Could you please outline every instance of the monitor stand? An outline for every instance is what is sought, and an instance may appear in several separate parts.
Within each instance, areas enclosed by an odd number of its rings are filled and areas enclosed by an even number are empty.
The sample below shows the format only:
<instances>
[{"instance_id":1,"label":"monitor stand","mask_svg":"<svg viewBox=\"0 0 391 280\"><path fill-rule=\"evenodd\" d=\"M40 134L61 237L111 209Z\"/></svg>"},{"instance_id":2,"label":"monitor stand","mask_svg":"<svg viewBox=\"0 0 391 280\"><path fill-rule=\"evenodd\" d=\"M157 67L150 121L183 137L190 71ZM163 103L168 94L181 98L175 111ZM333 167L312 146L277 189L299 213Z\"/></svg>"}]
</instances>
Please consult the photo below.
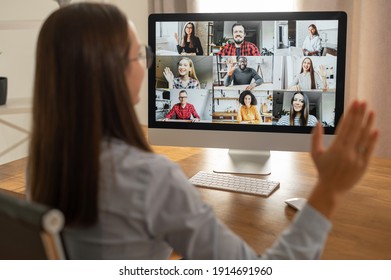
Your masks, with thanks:
<instances>
[{"instance_id":1,"label":"monitor stand","mask_svg":"<svg viewBox=\"0 0 391 280\"><path fill-rule=\"evenodd\" d=\"M245 150L229 149L228 153L231 160L230 164L224 167L215 169L214 172L219 173L231 173L244 174L267 175L271 175L271 156L270 151L263 151Z\"/></svg>"}]
</instances>

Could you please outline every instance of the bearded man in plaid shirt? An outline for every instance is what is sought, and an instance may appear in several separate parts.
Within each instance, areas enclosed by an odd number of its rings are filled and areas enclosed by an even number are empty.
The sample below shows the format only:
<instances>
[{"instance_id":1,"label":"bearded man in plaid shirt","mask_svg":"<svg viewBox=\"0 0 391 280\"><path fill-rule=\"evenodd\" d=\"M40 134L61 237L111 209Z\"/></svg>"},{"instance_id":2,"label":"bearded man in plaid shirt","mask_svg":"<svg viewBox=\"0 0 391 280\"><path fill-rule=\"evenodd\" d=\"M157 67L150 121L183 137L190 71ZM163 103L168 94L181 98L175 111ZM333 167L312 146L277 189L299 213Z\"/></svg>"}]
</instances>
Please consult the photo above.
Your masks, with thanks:
<instances>
[{"instance_id":1,"label":"bearded man in plaid shirt","mask_svg":"<svg viewBox=\"0 0 391 280\"><path fill-rule=\"evenodd\" d=\"M242 24L236 23L232 26L232 31L234 42L235 43L226 44L217 54L217 55L224 56L259 56L261 55L257 46L254 44L250 42L246 41L244 41L244 39L246 35L245 28Z\"/></svg>"}]
</instances>

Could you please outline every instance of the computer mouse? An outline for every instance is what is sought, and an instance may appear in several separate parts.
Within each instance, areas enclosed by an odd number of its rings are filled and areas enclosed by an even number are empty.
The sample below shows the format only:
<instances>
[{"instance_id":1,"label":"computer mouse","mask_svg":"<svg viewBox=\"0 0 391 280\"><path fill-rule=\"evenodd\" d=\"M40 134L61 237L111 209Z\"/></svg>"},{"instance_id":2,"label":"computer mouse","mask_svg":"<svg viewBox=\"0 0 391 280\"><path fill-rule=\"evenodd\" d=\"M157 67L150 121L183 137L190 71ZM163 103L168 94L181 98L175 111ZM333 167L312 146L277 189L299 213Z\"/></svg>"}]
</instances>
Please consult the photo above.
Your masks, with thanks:
<instances>
[{"instance_id":1,"label":"computer mouse","mask_svg":"<svg viewBox=\"0 0 391 280\"><path fill-rule=\"evenodd\" d=\"M300 210L306 205L307 201L307 199L303 198L291 198L286 200L285 199L285 203L289 206L290 206L296 210Z\"/></svg>"}]
</instances>

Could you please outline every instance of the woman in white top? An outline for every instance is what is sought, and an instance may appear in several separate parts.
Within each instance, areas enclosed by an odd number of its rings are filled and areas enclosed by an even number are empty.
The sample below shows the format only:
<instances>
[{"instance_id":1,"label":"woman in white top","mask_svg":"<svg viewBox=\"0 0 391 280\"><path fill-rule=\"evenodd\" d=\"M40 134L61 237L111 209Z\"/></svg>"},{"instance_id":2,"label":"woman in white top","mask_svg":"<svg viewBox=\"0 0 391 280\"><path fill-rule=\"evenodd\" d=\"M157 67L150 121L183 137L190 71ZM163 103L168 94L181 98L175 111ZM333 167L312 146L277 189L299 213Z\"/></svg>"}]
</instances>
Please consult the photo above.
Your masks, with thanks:
<instances>
[{"instance_id":1,"label":"woman in white top","mask_svg":"<svg viewBox=\"0 0 391 280\"><path fill-rule=\"evenodd\" d=\"M309 114L309 101L308 97L305 93L301 92L296 92L292 97L291 102L290 111L289 115L285 115L281 117L277 123L277 125L294 126L316 126L317 122L317 118L314 116Z\"/></svg>"},{"instance_id":2,"label":"woman in white top","mask_svg":"<svg viewBox=\"0 0 391 280\"><path fill-rule=\"evenodd\" d=\"M150 62L152 57L140 43L134 27L119 9L109 4L81 2L58 9L47 18L42 27L37 41L36 65L33 104L33 115L29 162L27 173L28 198L59 209L64 213L66 222L64 234L65 247L71 259L165 259L174 250L187 259L310 259L319 258L331 226L329 220L341 197L354 186L365 170L375 142L377 133L372 129L373 113L366 114L365 104L356 102L341 124L344 133L338 136L331 148L325 151L321 142L322 129L319 125L315 131L312 154L319 171L319 178L305 208L297 214L293 222L271 247L260 256L216 217L211 207L203 203L197 190L190 183L179 167L165 158L153 153L142 132L133 106L139 102L139 93L145 72L145 59ZM359 144L356 139L355 134L361 135ZM345 122L354 122L355 126L349 126Z\"/></svg>"},{"instance_id":3,"label":"woman in white top","mask_svg":"<svg viewBox=\"0 0 391 280\"><path fill-rule=\"evenodd\" d=\"M307 56L320 56L321 54L321 41L317 28L314 24L310 24L308 28L309 34L305 39L303 43L303 54Z\"/></svg>"},{"instance_id":4,"label":"woman in white top","mask_svg":"<svg viewBox=\"0 0 391 280\"><path fill-rule=\"evenodd\" d=\"M318 89L327 90L327 83L325 69L323 65L319 65L320 75L314 71L313 63L311 58L307 57L303 59L301 68L300 72L294 79L289 86L290 89L296 91L305 90Z\"/></svg>"}]
</instances>

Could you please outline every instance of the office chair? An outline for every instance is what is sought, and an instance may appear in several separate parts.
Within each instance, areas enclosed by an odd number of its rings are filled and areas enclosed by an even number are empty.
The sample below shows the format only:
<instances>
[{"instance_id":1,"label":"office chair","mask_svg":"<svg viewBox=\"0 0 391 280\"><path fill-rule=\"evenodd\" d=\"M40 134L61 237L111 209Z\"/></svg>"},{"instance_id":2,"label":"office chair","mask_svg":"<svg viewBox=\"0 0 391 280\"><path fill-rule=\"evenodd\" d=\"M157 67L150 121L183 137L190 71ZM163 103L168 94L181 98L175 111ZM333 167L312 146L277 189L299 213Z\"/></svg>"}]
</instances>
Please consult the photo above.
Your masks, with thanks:
<instances>
[{"instance_id":1,"label":"office chair","mask_svg":"<svg viewBox=\"0 0 391 280\"><path fill-rule=\"evenodd\" d=\"M0 191L0 259L6 259L10 260L23 259L27 260L36 259L65 259L65 255L60 236L60 232L64 225L64 218L62 213L58 210L50 208L41 204L36 203L17 198Z\"/></svg>"}]
</instances>

